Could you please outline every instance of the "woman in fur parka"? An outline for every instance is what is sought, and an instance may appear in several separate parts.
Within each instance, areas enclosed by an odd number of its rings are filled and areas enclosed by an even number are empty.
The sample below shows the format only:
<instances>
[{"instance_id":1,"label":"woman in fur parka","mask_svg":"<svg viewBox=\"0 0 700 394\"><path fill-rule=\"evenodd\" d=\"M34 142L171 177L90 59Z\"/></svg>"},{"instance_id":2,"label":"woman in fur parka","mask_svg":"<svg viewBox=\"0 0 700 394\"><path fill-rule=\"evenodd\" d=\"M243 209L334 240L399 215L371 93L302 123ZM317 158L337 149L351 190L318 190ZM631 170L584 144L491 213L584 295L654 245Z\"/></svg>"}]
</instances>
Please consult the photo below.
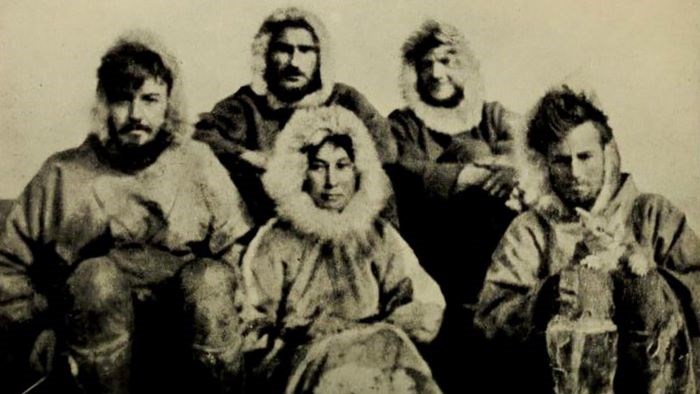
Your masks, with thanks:
<instances>
[{"instance_id":1,"label":"woman in fur parka","mask_svg":"<svg viewBox=\"0 0 700 394\"><path fill-rule=\"evenodd\" d=\"M297 111L278 138L263 184L276 203L278 215L261 228L243 259L244 320L248 331L248 366L253 368L254 380L269 390L286 388L286 392L366 392L438 392L430 371L412 342L431 342L439 329L444 308L444 299L437 285L420 266L414 254L395 229L378 215L388 196L388 181L366 128L354 114L338 106Z\"/></svg>"}]
</instances>

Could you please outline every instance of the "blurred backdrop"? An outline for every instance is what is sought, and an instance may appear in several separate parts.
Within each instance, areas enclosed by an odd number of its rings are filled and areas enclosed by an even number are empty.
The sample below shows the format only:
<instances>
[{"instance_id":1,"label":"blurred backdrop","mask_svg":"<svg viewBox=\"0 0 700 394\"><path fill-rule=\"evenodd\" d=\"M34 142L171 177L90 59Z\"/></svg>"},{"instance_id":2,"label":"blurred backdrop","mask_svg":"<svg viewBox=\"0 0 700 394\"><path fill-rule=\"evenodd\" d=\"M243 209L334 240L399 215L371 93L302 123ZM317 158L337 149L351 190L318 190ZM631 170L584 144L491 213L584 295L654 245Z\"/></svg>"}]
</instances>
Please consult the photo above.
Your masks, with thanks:
<instances>
[{"instance_id":1,"label":"blurred backdrop","mask_svg":"<svg viewBox=\"0 0 700 394\"><path fill-rule=\"evenodd\" d=\"M52 153L81 143L89 128L88 113L94 96L96 67L103 52L121 32L133 28L148 28L163 38L181 60L190 118L210 109L214 103L249 82L250 42L263 18L278 6L297 5L317 13L327 24L335 50L337 79L359 88L384 115L402 104L397 86L399 48L405 37L429 16L457 25L464 31L481 62L489 100L498 100L517 112L526 113L548 87L564 81L595 91L609 117L621 149L624 169L633 172L640 189L662 193L687 212L692 226L700 231L700 52L700 2L684 0L564 1L558 0L380 1L234 1L134 0L114 2L89 0L35 1L1 0L0 9L0 198L15 198L43 162Z\"/></svg>"}]
</instances>

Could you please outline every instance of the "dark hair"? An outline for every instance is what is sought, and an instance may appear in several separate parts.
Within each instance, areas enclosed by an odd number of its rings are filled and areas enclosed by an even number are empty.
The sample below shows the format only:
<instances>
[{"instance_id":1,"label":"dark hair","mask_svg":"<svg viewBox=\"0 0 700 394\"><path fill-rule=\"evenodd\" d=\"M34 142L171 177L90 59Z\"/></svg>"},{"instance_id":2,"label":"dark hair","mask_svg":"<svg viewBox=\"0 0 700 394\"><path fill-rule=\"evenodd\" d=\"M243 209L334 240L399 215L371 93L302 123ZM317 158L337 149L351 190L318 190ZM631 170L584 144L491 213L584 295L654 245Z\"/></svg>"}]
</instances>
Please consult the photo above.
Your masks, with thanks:
<instances>
[{"instance_id":1,"label":"dark hair","mask_svg":"<svg viewBox=\"0 0 700 394\"><path fill-rule=\"evenodd\" d=\"M125 93L139 89L147 78L153 78L163 81L167 86L167 91L170 95L173 83L173 73L165 64L160 55L142 44L130 42L123 42L110 49L102 58L101 64L97 72L98 81L97 91L105 97L108 102L118 101Z\"/></svg>"},{"instance_id":2,"label":"dark hair","mask_svg":"<svg viewBox=\"0 0 700 394\"><path fill-rule=\"evenodd\" d=\"M316 156L321 148L325 145L329 144L337 148L341 148L345 150L349 158L354 162L355 158L355 154L351 137L345 134L331 134L322 139L320 143L308 146L302 150L310 159Z\"/></svg>"},{"instance_id":3,"label":"dark hair","mask_svg":"<svg viewBox=\"0 0 700 394\"><path fill-rule=\"evenodd\" d=\"M269 33L270 37L270 43L272 43L285 29L290 28L298 28L308 30L317 46L319 43L319 39L316 33L310 24L306 20L299 18L301 19L289 19L278 21L272 21L265 24L261 29L261 31Z\"/></svg>"},{"instance_id":4,"label":"dark hair","mask_svg":"<svg viewBox=\"0 0 700 394\"><path fill-rule=\"evenodd\" d=\"M442 45L458 46L463 39L460 32L455 28L449 25L442 24L433 20L427 20L414 35L409 38L402 48L402 53L405 63L414 66L431 50Z\"/></svg>"},{"instance_id":5,"label":"dark hair","mask_svg":"<svg viewBox=\"0 0 700 394\"><path fill-rule=\"evenodd\" d=\"M577 94L565 84L560 88L551 90L545 94L538 104L535 113L528 123L527 139L529 147L542 154L546 154L550 144L560 141L572 129L591 120L599 131L601 144L607 144L612 138L612 130L608 124L608 117L598 108L583 93Z\"/></svg>"}]
</instances>

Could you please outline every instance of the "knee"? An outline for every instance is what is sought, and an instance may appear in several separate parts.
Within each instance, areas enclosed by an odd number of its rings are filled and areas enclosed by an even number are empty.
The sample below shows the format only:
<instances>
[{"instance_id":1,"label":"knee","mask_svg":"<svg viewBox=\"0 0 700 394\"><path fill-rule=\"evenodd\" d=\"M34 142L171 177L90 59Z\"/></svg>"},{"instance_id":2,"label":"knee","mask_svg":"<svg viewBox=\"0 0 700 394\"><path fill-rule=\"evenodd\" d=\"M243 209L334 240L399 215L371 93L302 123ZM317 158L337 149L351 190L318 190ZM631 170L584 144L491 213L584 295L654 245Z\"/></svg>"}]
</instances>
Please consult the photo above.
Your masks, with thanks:
<instances>
[{"instance_id":1,"label":"knee","mask_svg":"<svg viewBox=\"0 0 700 394\"><path fill-rule=\"evenodd\" d=\"M224 342L230 340L237 322L237 312L235 304L236 276L232 268L223 263L212 260L202 259L191 263L184 267L180 275L180 288L184 303L185 324L191 331L190 335L198 342Z\"/></svg>"},{"instance_id":2,"label":"knee","mask_svg":"<svg viewBox=\"0 0 700 394\"><path fill-rule=\"evenodd\" d=\"M67 290L70 310L93 311L107 310L122 306L124 307L131 304L129 287L125 277L111 260L105 257L100 257L86 260L80 263L67 281Z\"/></svg>"},{"instance_id":3,"label":"knee","mask_svg":"<svg viewBox=\"0 0 700 394\"><path fill-rule=\"evenodd\" d=\"M618 312L618 324L632 330L647 331L657 329L676 315L682 315L678 301L669 285L660 274L653 272L643 276L623 279L618 286L615 305Z\"/></svg>"},{"instance_id":4,"label":"knee","mask_svg":"<svg viewBox=\"0 0 700 394\"><path fill-rule=\"evenodd\" d=\"M233 268L221 262L208 259L202 259L193 262L185 266L180 273L180 287L185 300L186 305L198 304L212 299L233 300L233 296L236 289L236 276Z\"/></svg>"}]
</instances>

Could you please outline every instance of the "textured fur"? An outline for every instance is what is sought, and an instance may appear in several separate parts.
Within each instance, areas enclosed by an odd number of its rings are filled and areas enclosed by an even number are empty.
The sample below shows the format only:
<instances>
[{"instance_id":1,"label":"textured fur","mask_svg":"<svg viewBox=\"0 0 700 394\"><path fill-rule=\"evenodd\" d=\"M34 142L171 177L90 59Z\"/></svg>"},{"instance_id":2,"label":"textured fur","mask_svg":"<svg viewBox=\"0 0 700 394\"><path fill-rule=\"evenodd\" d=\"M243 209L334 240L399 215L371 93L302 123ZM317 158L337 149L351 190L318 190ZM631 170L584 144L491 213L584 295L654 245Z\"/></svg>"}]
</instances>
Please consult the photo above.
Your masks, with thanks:
<instances>
[{"instance_id":1,"label":"textured fur","mask_svg":"<svg viewBox=\"0 0 700 394\"><path fill-rule=\"evenodd\" d=\"M332 54L328 34L325 26L318 17L307 11L294 7L278 9L266 18L254 39L252 46L252 80L251 87L256 94L267 97L268 102L273 108L290 107L297 108L318 106L324 103L329 97L332 92L334 84L333 68L331 64ZM319 42L319 61L321 85L320 89L307 95L303 99L293 103L285 103L276 98L269 90L264 77L267 65L266 58L271 37L266 28L269 24L288 20L303 20L311 27Z\"/></svg>"},{"instance_id":2,"label":"textured fur","mask_svg":"<svg viewBox=\"0 0 700 394\"><path fill-rule=\"evenodd\" d=\"M475 127L480 123L484 101L484 86L479 63L463 34L452 25L429 20L407 40L402 48L402 57L403 61L399 84L402 95L406 103L427 126L434 130L453 135ZM433 35L435 31L439 31L440 36L450 45L454 47L461 62L464 81L464 98L456 108L442 108L429 105L422 101L417 90L417 75L415 66L411 60L407 58L407 54Z\"/></svg>"},{"instance_id":3,"label":"textured fur","mask_svg":"<svg viewBox=\"0 0 700 394\"><path fill-rule=\"evenodd\" d=\"M173 134L175 144L190 138L192 130L186 121L186 115L181 76L179 69L179 62L175 56L167 50L162 42L150 32L139 30L133 30L122 35L111 48L117 47L125 43L137 43L145 46L160 55L165 66L173 73L173 83L169 99L164 128ZM105 98L98 91L95 104L92 110L92 123L91 134L96 136L101 143L105 144L109 138L108 123L108 105Z\"/></svg>"},{"instance_id":4,"label":"textured fur","mask_svg":"<svg viewBox=\"0 0 700 394\"><path fill-rule=\"evenodd\" d=\"M262 179L267 192L277 205L277 212L280 217L287 220L299 231L326 239L338 239L352 234L361 236L369 232L374 221L385 204L389 193L388 179L383 170L372 140L363 122L351 112L339 106L297 110L278 137L268 168ZM355 153L355 167L359 179L357 191L343 211L339 213L319 208L314 203L309 194L302 190L308 166L308 159L302 148L312 145L317 145L328 133L348 135L352 140Z\"/></svg>"}]
</instances>

